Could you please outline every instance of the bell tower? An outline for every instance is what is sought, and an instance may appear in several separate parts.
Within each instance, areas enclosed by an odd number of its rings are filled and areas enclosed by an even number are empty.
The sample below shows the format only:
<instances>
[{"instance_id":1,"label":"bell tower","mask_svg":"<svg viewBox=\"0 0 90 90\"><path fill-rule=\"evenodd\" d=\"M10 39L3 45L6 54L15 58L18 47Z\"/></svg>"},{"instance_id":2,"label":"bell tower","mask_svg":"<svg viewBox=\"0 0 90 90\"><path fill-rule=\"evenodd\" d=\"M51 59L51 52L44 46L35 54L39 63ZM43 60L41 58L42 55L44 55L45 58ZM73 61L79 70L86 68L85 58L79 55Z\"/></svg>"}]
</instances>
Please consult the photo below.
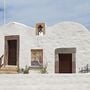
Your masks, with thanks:
<instances>
[{"instance_id":1,"label":"bell tower","mask_svg":"<svg viewBox=\"0 0 90 90\"><path fill-rule=\"evenodd\" d=\"M37 23L36 26L36 35L40 35L41 36L45 35L45 23Z\"/></svg>"}]
</instances>

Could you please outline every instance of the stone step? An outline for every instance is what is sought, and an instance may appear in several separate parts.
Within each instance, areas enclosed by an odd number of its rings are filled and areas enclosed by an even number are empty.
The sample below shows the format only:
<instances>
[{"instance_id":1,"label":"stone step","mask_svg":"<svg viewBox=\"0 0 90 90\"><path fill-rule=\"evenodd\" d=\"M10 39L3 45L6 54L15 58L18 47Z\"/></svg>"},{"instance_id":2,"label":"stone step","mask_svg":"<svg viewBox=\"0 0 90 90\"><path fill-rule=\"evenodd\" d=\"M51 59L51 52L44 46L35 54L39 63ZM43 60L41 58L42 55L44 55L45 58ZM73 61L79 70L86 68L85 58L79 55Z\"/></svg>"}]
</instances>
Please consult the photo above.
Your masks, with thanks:
<instances>
[{"instance_id":1,"label":"stone step","mask_svg":"<svg viewBox=\"0 0 90 90\"><path fill-rule=\"evenodd\" d=\"M15 71L0 71L0 74L17 74L19 72Z\"/></svg>"},{"instance_id":2,"label":"stone step","mask_svg":"<svg viewBox=\"0 0 90 90\"><path fill-rule=\"evenodd\" d=\"M16 74L17 72L17 67L15 66L4 66L6 67L1 67L0 70L0 74Z\"/></svg>"}]
</instances>

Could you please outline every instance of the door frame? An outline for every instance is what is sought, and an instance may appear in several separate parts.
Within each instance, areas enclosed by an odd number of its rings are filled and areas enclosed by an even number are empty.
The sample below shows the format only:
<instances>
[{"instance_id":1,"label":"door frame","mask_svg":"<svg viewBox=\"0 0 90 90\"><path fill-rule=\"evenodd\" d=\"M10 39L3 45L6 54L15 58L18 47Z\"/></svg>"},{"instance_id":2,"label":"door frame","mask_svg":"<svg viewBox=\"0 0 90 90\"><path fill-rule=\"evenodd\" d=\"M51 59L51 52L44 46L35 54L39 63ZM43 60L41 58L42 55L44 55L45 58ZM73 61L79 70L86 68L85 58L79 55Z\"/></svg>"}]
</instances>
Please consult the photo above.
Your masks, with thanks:
<instances>
[{"instance_id":1,"label":"door frame","mask_svg":"<svg viewBox=\"0 0 90 90\"><path fill-rule=\"evenodd\" d=\"M55 50L55 73L59 73L59 59L58 54L60 54L60 53L64 54L67 53L65 54L71 53L72 55L72 73L75 73L76 71L76 48L58 48L56 49Z\"/></svg>"},{"instance_id":2,"label":"door frame","mask_svg":"<svg viewBox=\"0 0 90 90\"><path fill-rule=\"evenodd\" d=\"M16 65L15 66L19 67L19 43L20 39L19 41L19 35L12 35L10 36L5 36L5 42L4 55L5 55L4 58L4 65L6 65L11 66L9 65L8 64L8 40L17 40L17 58ZM12 66L14 66L13 64Z\"/></svg>"}]
</instances>

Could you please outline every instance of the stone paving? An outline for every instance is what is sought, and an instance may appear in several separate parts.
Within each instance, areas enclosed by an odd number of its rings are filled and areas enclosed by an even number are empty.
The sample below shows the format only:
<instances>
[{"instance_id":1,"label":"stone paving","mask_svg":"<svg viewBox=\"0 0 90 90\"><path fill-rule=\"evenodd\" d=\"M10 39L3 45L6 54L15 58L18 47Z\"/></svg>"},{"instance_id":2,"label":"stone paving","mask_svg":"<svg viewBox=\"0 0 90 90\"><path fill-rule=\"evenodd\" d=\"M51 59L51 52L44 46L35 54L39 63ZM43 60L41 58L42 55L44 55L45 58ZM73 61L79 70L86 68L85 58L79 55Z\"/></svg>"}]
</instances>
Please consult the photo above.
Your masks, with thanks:
<instances>
[{"instance_id":1,"label":"stone paving","mask_svg":"<svg viewBox=\"0 0 90 90\"><path fill-rule=\"evenodd\" d=\"M0 77L0 90L21 90L19 89L24 90L90 90L90 74L1 74Z\"/></svg>"}]
</instances>

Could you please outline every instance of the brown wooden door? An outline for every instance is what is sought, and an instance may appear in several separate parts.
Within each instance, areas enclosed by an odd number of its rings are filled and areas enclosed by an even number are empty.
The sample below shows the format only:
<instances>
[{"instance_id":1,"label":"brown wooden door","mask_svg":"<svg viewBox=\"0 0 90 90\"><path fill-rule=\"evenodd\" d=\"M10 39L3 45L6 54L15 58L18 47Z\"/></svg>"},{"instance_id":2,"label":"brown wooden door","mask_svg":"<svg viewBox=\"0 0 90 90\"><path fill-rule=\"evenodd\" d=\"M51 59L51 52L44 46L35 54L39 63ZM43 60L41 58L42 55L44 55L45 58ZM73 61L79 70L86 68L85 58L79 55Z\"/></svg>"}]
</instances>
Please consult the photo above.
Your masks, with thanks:
<instances>
[{"instance_id":1,"label":"brown wooden door","mask_svg":"<svg viewBox=\"0 0 90 90\"><path fill-rule=\"evenodd\" d=\"M8 40L8 65L16 65L17 61L17 40Z\"/></svg>"},{"instance_id":2,"label":"brown wooden door","mask_svg":"<svg viewBox=\"0 0 90 90\"><path fill-rule=\"evenodd\" d=\"M59 54L59 73L72 73L72 54Z\"/></svg>"}]
</instances>

